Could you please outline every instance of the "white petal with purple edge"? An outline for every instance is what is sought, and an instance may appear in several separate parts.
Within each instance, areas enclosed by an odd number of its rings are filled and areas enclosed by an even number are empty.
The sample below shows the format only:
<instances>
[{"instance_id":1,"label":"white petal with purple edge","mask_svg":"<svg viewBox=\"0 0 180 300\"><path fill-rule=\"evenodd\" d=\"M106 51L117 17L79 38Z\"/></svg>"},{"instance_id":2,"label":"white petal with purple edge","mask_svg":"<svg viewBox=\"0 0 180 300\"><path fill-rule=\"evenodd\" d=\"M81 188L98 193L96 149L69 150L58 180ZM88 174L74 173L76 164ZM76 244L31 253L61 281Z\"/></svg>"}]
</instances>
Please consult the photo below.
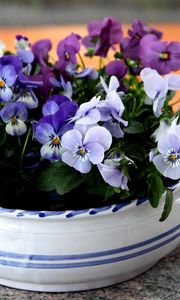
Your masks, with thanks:
<instances>
[{"instance_id":1,"label":"white petal with purple edge","mask_svg":"<svg viewBox=\"0 0 180 300\"><path fill-rule=\"evenodd\" d=\"M0 100L3 100L1 101L5 102L9 101L12 97L13 94L11 89L10 89L6 84L4 88L0 88Z\"/></svg>"},{"instance_id":2,"label":"white petal with purple edge","mask_svg":"<svg viewBox=\"0 0 180 300\"><path fill-rule=\"evenodd\" d=\"M17 120L17 124L12 124L12 122L9 122L6 126L5 128L7 133L13 136L20 136L24 134L27 130L27 126L26 125L23 121L19 120Z\"/></svg>"},{"instance_id":3,"label":"white petal with purple edge","mask_svg":"<svg viewBox=\"0 0 180 300\"><path fill-rule=\"evenodd\" d=\"M46 142L48 143L45 143L42 147L40 151L42 157L49 160L60 160L61 158L61 147L59 147L53 146L52 148L51 142Z\"/></svg>"},{"instance_id":4,"label":"white petal with purple edge","mask_svg":"<svg viewBox=\"0 0 180 300\"><path fill-rule=\"evenodd\" d=\"M99 171L105 182L112 186L117 188L128 189L127 186L128 185L122 184L123 183L122 178L123 180L123 175L121 171L117 168L116 167L103 164L99 164L98 167Z\"/></svg>"},{"instance_id":5,"label":"white petal with purple edge","mask_svg":"<svg viewBox=\"0 0 180 300\"><path fill-rule=\"evenodd\" d=\"M109 149L111 145L112 141L112 137L110 133L106 128L98 126L93 126L95 127L90 128L87 132L83 142L84 145L90 143L98 143L102 145L105 151Z\"/></svg>"},{"instance_id":6,"label":"white petal with purple edge","mask_svg":"<svg viewBox=\"0 0 180 300\"><path fill-rule=\"evenodd\" d=\"M78 157L76 156L74 156L73 152L69 151L64 150L66 151L62 152L62 161L68 165L72 167L75 165L78 159Z\"/></svg>"}]
</instances>

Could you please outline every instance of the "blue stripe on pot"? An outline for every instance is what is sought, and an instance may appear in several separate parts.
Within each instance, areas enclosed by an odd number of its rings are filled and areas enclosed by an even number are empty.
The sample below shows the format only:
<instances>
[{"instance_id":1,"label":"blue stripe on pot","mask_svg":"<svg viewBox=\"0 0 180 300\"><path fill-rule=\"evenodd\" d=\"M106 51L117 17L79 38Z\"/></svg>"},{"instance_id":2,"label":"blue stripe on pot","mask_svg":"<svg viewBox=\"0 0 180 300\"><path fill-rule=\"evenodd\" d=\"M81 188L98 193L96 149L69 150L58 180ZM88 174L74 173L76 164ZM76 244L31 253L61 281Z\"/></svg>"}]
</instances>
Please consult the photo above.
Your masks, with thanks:
<instances>
[{"instance_id":1,"label":"blue stripe on pot","mask_svg":"<svg viewBox=\"0 0 180 300\"><path fill-rule=\"evenodd\" d=\"M28 259L32 261L50 261L71 260L76 260L94 258L98 257L109 256L137 249L148 245L158 241L174 233L176 233L175 236L179 236L180 235L180 225L177 225L171 229L161 234L149 239L127 246L115 249L104 251L90 253L71 255L42 255L26 254L22 254L10 252L0 251L0 256L1 258L22 259ZM178 233L175 232L179 231Z\"/></svg>"},{"instance_id":2,"label":"blue stripe on pot","mask_svg":"<svg viewBox=\"0 0 180 300\"><path fill-rule=\"evenodd\" d=\"M23 268L44 269L72 269L77 268L90 267L109 264L112 263L116 263L122 261L129 260L146 254L160 248L172 242L178 237L180 236L180 233L177 233L177 234L157 244L146 249L129 254L112 258L103 259L99 260L73 263L57 263L53 264L49 263L37 263L21 262L4 260L0 260L0 265L1 265L18 268Z\"/></svg>"}]
</instances>

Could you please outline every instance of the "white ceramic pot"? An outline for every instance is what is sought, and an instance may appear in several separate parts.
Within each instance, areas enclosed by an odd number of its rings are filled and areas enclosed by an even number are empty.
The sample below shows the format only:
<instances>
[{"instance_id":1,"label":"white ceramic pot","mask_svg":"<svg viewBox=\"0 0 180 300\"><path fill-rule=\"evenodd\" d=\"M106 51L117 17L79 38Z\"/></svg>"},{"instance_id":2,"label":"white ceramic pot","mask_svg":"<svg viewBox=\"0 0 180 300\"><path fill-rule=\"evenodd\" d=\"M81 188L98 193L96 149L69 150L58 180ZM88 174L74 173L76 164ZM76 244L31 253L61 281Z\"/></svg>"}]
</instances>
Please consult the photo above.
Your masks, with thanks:
<instances>
[{"instance_id":1,"label":"white ceramic pot","mask_svg":"<svg viewBox=\"0 0 180 300\"><path fill-rule=\"evenodd\" d=\"M66 291L84 290L111 285L131 278L143 272L153 265L161 258L172 250L179 244L180 230L179 220L180 212L180 184L174 187L174 204L173 209L169 217L166 221L161 223L158 221L163 207L163 198L158 209L151 208L148 201L128 201L124 204L115 205L94 209L79 211L53 212L41 212L0 209L0 284L12 287L29 290L61 292Z\"/></svg>"}]
</instances>

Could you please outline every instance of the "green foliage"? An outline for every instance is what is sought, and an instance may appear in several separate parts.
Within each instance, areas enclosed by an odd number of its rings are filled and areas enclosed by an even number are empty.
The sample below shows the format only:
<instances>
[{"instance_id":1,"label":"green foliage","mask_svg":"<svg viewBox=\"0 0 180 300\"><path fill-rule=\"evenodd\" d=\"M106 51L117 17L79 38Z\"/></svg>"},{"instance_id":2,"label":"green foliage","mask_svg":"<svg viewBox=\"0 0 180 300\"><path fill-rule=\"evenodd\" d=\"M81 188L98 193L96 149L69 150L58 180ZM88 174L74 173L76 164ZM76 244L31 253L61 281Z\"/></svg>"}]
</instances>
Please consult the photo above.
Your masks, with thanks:
<instances>
[{"instance_id":1,"label":"green foliage","mask_svg":"<svg viewBox=\"0 0 180 300\"><path fill-rule=\"evenodd\" d=\"M69 192L78 186L84 181L84 177L78 172L68 166L61 163L62 162L58 162L50 165L45 169L42 171L37 180L37 188L44 191L50 191L55 190L58 194L62 195Z\"/></svg>"},{"instance_id":2,"label":"green foliage","mask_svg":"<svg viewBox=\"0 0 180 300\"><path fill-rule=\"evenodd\" d=\"M162 195L163 191L163 183L161 178L157 173L153 173L148 176L148 189L147 193L151 206L154 208L158 207L160 199Z\"/></svg>"},{"instance_id":3,"label":"green foliage","mask_svg":"<svg viewBox=\"0 0 180 300\"><path fill-rule=\"evenodd\" d=\"M166 220L170 213L172 209L173 201L173 193L171 189L167 189L165 200L164 210L163 211L161 217L159 221L161 222L165 220Z\"/></svg>"}]
</instances>

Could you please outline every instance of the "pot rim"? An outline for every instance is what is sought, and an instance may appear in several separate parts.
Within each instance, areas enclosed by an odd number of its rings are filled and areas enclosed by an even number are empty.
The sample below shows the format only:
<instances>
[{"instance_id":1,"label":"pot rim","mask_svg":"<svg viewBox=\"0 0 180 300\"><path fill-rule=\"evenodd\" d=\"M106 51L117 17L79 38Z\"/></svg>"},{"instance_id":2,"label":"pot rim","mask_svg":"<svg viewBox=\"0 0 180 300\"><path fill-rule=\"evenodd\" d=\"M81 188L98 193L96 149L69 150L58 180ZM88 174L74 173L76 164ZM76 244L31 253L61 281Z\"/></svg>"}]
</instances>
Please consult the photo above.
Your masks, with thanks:
<instances>
[{"instance_id":1,"label":"pot rim","mask_svg":"<svg viewBox=\"0 0 180 300\"><path fill-rule=\"evenodd\" d=\"M34 210L34 211L29 210L11 209L0 207L0 216L7 217L22 218L35 219L45 219L49 218L58 219L71 219L75 217L78 218L86 217L90 217L98 215L105 215L113 213L120 212L119 213L123 211L132 209L145 204L149 204L148 199L149 198L139 198L141 199L128 200L128 199L122 202L115 204L108 205L95 208L91 208L78 210L74 210L54 211L42 211L44 210L38 211ZM179 180L176 184L171 186L170 188L173 192L174 191L179 188L180 188L180 182Z\"/></svg>"}]
</instances>

